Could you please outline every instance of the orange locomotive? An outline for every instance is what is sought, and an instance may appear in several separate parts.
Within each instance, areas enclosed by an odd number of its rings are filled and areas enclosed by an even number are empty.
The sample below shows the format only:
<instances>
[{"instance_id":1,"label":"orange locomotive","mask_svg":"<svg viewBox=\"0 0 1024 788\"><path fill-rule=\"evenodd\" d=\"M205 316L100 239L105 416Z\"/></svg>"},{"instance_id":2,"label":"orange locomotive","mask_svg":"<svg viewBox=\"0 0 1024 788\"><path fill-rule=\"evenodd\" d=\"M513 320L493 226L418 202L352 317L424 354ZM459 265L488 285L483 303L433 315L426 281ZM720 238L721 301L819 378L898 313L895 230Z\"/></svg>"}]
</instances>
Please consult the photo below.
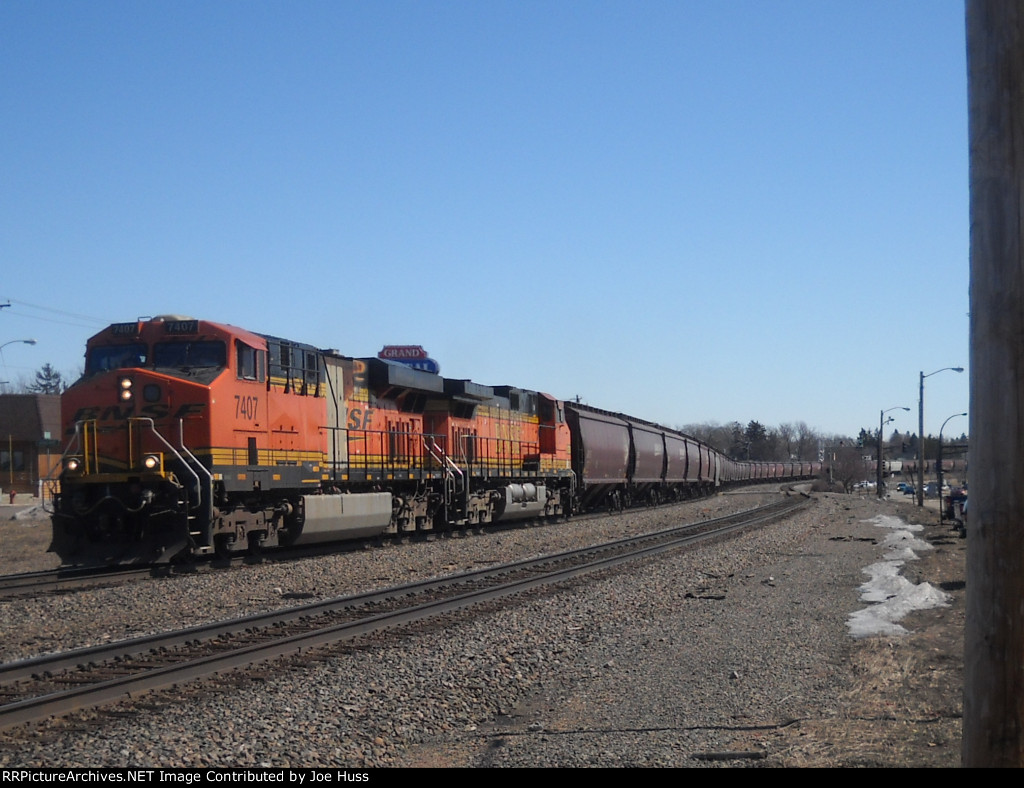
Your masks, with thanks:
<instances>
[{"instance_id":1,"label":"orange locomotive","mask_svg":"<svg viewBox=\"0 0 1024 788\"><path fill-rule=\"evenodd\" d=\"M576 493L564 404L547 395L507 386L490 387L448 378L379 359L358 359L225 325L175 315L109 326L87 342L85 374L61 398L67 446L54 505L52 550L67 564L162 562L182 557L360 537L390 531L419 530L570 513Z\"/></svg>"}]
</instances>

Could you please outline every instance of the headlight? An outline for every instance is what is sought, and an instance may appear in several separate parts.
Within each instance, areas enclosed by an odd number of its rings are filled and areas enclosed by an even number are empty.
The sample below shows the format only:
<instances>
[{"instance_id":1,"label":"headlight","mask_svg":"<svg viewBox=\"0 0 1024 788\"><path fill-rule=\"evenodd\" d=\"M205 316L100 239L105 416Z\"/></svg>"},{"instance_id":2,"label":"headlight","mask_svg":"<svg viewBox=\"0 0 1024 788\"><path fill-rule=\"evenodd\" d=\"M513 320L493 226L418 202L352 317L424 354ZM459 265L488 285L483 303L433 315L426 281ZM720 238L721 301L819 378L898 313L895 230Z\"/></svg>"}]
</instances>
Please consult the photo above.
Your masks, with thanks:
<instances>
[{"instance_id":1,"label":"headlight","mask_svg":"<svg viewBox=\"0 0 1024 788\"><path fill-rule=\"evenodd\" d=\"M79 459L74 457L66 458L64 465L65 470L71 472L75 472L79 470L81 464Z\"/></svg>"},{"instance_id":2,"label":"headlight","mask_svg":"<svg viewBox=\"0 0 1024 788\"><path fill-rule=\"evenodd\" d=\"M160 469L161 463L160 457L157 455L147 455L143 460L143 464L146 469L152 471Z\"/></svg>"},{"instance_id":3,"label":"headlight","mask_svg":"<svg viewBox=\"0 0 1024 788\"><path fill-rule=\"evenodd\" d=\"M133 383L131 379L126 377L119 380L120 392L119 396L122 401L127 401L131 399L133 395L131 390Z\"/></svg>"}]
</instances>

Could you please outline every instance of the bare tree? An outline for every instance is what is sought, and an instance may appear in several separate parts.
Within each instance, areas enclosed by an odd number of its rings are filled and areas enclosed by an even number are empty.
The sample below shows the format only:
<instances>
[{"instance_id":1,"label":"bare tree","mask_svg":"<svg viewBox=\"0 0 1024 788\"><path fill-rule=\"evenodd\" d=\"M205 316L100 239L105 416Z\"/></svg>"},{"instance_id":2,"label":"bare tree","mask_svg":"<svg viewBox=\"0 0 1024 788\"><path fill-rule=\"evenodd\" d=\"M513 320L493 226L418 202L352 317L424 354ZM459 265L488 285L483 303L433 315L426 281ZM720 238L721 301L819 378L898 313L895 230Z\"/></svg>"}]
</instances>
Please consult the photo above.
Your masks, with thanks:
<instances>
[{"instance_id":1,"label":"bare tree","mask_svg":"<svg viewBox=\"0 0 1024 788\"><path fill-rule=\"evenodd\" d=\"M796 451L796 438L798 431L796 425L789 423L780 424L776 432L777 436L777 447L784 455L783 459L792 459Z\"/></svg>"},{"instance_id":2,"label":"bare tree","mask_svg":"<svg viewBox=\"0 0 1024 788\"><path fill-rule=\"evenodd\" d=\"M770 428L755 420L750 420L745 427L737 421L723 425L716 422L693 423L677 428L681 431L711 445L736 460L759 460L788 461L793 459L819 461L821 445L837 445L842 441L852 445L852 440L847 436L826 435L813 430L805 422L785 423L776 428Z\"/></svg>"},{"instance_id":3,"label":"bare tree","mask_svg":"<svg viewBox=\"0 0 1024 788\"><path fill-rule=\"evenodd\" d=\"M819 434L808 426L805 422L801 421L796 424L797 432L798 457L802 460L811 460L817 458L819 445L822 443L823 436Z\"/></svg>"},{"instance_id":4,"label":"bare tree","mask_svg":"<svg viewBox=\"0 0 1024 788\"><path fill-rule=\"evenodd\" d=\"M833 479L842 485L846 492L850 492L857 481L870 478L873 471L870 462L865 460L861 449L849 446L842 446L832 452L833 459L831 465Z\"/></svg>"}]
</instances>

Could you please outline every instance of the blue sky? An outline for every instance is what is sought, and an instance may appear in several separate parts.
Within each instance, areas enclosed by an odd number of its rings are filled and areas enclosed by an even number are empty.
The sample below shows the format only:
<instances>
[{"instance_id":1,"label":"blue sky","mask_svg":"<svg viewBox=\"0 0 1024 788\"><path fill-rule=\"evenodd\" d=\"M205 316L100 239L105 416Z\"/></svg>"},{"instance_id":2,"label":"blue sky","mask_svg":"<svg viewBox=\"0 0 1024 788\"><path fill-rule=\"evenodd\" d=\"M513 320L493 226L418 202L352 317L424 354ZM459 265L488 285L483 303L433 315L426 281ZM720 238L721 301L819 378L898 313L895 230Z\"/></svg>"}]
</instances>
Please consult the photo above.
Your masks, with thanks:
<instances>
[{"instance_id":1,"label":"blue sky","mask_svg":"<svg viewBox=\"0 0 1024 788\"><path fill-rule=\"evenodd\" d=\"M887 429L917 430L918 373L968 364L968 164L964 14L962 0L760 0L403 2L188 2L10 0L0 5L0 304L0 342L31 337L37 345L7 345L0 359L0 380L26 378L47 361L69 375L80 367L86 339L106 324L166 313L187 314L365 356L388 344L421 344L450 377L535 389L674 426L700 422L803 422L825 433L851 434L877 425L880 409L908 406ZM926 431L935 434L945 417L968 409L969 371L926 380ZM964 418L945 432L967 430Z\"/></svg>"}]
</instances>

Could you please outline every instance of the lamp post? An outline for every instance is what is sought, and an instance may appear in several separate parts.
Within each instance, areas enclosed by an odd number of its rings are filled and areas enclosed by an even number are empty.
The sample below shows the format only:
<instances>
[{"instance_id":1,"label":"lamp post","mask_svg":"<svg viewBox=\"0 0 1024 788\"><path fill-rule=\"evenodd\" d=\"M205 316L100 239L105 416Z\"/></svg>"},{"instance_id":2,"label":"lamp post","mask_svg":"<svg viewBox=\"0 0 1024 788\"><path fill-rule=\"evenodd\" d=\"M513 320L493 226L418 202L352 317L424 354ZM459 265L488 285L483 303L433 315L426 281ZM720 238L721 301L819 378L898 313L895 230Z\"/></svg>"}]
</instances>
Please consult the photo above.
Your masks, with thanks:
<instances>
[{"instance_id":1,"label":"lamp post","mask_svg":"<svg viewBox=\"0 0 1024 788\"><path fill-rule=\"evenodd\" d=\"M878 433L877 448L876 493L879 499L883 498L882 459L882 432L885 424L894 420L891 416L888 420L883 421L884 415L893 410L901 410L909 412L910 407L897 406L880 412L880 424Z\"/></svg>"},{"instance_id":2,"label":"lamp post","mask_svg":"<svg viewBox=\"0 0 1024 788\"><path fill-rule=\"evenodd\" d=\"M919 424L918 447L917 502L919 507L923 507L924 461L924 408L923 404L924 392L924 379L943 371L951 370L959 373L963 372L963 367L946 367L935 371L926 375L921 370L920 375L919 400Z\"/></svg>"},{"instance_id":3,"label":"lamp post","mask_svg":"<svg viewBox=\"0 0 1024 788\"><path fill-rule=\"evenodd\" d=\"M945 420L940 428L938 439L937 462L937 477L939 501L940 525L942 524L944 516L943 502L942 497L943 476L942 461L942 434L945 426L951 419L959 417L967 416L966 412L954 414Z\"/></svg>"},{"instance_id":4,"label":"lamp post","mask_svg":"<svg viewBox=\"0 0 1024 788\"><path fill-rule=\"evenodd\" d=\"M18 340L13 340L0 344L0 352L1 354L3 349L9 345L13 344L22 343L26 344L33 345L37 344L37 340L33 339L16 339Z\"/></svg>"}]
</instances>

